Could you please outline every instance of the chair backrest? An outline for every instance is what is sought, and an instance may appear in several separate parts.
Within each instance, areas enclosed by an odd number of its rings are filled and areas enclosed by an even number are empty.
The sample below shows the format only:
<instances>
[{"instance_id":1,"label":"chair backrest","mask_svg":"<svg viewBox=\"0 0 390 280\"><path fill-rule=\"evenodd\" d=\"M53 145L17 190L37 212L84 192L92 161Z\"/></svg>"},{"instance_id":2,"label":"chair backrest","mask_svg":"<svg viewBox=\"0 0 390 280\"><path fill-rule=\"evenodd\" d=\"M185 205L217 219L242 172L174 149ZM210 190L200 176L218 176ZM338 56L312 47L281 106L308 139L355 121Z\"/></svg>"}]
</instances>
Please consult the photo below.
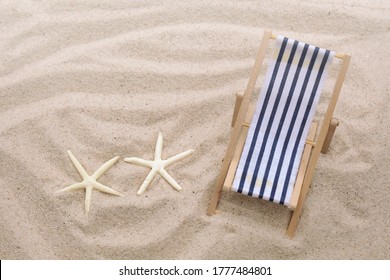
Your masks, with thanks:
<instances>
[{"instance_id":1,"label":"chair backrest","mask_svg":"<svg viewBox=\"0 0 390 280\"><path fill-rule=\"evenodd\" d=\"M265 78L265 82L261 90L255 113L251 122L243 151L237 168L232 190L245 194L284 204L289 203L297 174L303 149L311 123L313 119L324 82L327 76L329 66L335 54L334 52L279 36L276 39L276 45Z\"/></svg>"}]
</instances>

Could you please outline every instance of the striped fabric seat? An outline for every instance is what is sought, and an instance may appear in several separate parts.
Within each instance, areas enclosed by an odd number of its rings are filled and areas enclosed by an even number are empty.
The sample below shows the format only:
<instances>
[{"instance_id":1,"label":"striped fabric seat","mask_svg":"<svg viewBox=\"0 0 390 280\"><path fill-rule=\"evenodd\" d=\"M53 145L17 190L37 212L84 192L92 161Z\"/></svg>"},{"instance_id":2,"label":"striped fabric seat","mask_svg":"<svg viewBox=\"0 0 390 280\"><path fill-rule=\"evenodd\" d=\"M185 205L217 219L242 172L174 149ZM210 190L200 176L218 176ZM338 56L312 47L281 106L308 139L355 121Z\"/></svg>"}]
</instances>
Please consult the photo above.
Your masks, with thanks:
<instances>
[{"instance_id":1,"label":"striped fabric seat","mask_svg":"<svg viewBox=\"0 0 390 280\"><path fill-rule=\"evenodd\" d=\"M326 78L329 66L335 54L333 52L279 36L276 40L276 46L265 77L265 82L262 88L253 118L250 125L245 143L233 183L232 189L237 192L287 205L290 200L297 174L304 146L312 120L314 116L324 82Z\"/></svg>"}]
</instances>

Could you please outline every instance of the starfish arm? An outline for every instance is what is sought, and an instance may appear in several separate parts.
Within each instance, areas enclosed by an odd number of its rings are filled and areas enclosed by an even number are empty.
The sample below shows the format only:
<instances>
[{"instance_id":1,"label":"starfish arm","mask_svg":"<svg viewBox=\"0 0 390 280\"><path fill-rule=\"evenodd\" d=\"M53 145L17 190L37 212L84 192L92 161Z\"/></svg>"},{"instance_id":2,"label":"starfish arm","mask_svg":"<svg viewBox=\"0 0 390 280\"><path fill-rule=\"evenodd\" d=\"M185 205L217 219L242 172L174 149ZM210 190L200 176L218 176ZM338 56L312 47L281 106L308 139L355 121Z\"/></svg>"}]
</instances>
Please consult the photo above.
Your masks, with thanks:
<instances>
[{"instance_id":1,"label":"starfish arm","mask_svg":"<svg viewBox=\"0 0 390 280\"><path fill-rule=\"evenodd\" d=\"M85 186L84 183L80 182L82 183L78 183L72 184L72 185L58 191L56 192L59 193L69 191L81 189L86 187Z\"/></svg>"},{"instance_id":2,"label":"starfish arm","mask_svg":"<svg viewBox=\"0 0 390 280\"><path fill-rule=\"evenodd\" d=\"M119 196L122 196L123 198L123 195L117 191L96 181L95 180L92 184L95 189L102 192Z\"/></svg>"},{"instance_id":3,"label":"starfish arm","mask_svg":"<svg viewBox=\"0 0 390 280\"><path fill-rule=\"evenodd\" d=\"M68 154L72 162L76 169L83 179L85 179L89 177L89 176L84 168L71 152L72 151L68 150Z\"/></svg>"},{"instance_id":4,"label":"starfish arm","mask_svg":"<svg viewBox=\"0 0 390 280\"><path fill-rule=\"evenodd\" d=\"M126 162L140 166L151 168L152 168L154 162L146 160L134 157L129 157L131 158L125 158L124 161Z\"/></svg>"},{"instance_id":5,"label":"starfish arm","mask_svg":"<svg viewBox=\"0 0 390 280\"><path fill-rule=\"evenodd\" d=\"M150 184L152 181L156 173L156 170L154 169L152 169L149 173L148 175L141 186L137 192L138 195L140 195L144 193L144 192Z\"/></svg>"},{"instance_id":6,"label":"starfish arm","mask_svg":"<svg viewBox=\"0 0 390 280\"><path fill-rule=\"evenodd\" d=\"M191 155L195 152L193 151L195 150L191 149L176 155L166 160L164 160L164 166L167 167L174 163Z\"/></svg>"},{"instance_id":7,"label":"starfish arm","mask_svg":"<svg viewBox=\"0 0 390 280\"><path fill-rule=\"evenodd\" d=\"M90 209L90 206L92 197L93 187L91 186L87 186L86 188L85 205L85 212L88 213Z\"/></svg>"},{"instance_id":8,"label":"starfish arm","mask_svg":"<svg viewBox=\"0 0 390 280\"><path fill-rule=\"evenodd\" d=\"M155 151L155 160L158 159L156 160L161 160L162 154L163 140L163 136L161 132L159 132L158 137L156 144Z\"/></svg>"},{"instance_id":9,"label":"starfish arm","mask_svg":"<svg viewBox=\"0 0 390 280\"><path fill-rule=\"evenodd\" d=\"M174 188L178 191L180 191L183 189L180 186L167 171L163 168L162 167L159 171L160 175Z\"/></svg>"},{"instance_id":10,"label":"starfish arm","mask_svg":"<svg viewBox=\"0 0 390 280\"><path fill-rule=\"evenodd\" d=\"M95 180L96 180L100 177L109 169L116 163L119 158L118 156L115 157L105 163L97 170L95 172L91 177L92 178Z\"/></svg>"}]
</instances>

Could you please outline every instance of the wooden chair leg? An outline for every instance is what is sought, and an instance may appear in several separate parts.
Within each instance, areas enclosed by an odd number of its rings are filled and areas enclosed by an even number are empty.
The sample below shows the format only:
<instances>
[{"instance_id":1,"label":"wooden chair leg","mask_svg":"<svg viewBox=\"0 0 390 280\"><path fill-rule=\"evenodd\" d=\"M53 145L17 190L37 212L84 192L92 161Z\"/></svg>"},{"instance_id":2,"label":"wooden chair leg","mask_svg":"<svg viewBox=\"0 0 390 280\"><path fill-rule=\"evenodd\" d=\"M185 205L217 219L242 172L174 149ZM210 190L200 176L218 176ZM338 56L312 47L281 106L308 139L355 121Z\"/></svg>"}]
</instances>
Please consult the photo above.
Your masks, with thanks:
<instances>
[{"instance_id":1,"label":"wooden chair leg","mask_svg":"<svg viewBox=\"0 0 390 280\"><path fill-rule=\"evenodd\" d=\"M303 210L303 206L308 193L309 187L310 189L311 182L304 182L304 184L302 187L301 193L300 193L297 205L292 214L289 225L288 224L287 235L288 237L293 238L295 235L296 230Z\"/></svg>"},{"instance_id":2,"label":"wooden chair leg","mask_svg":"<svg viewBox=\"0 0 390 280\"><path fill-rule=\"evenodd\" d=\"M297 207L293 212L291 218L287 231L287 236L291 238L294 238L297 226L302 212L302 209Z\"/></svg>"},{"instance_id":3,"label":"wooden chair leg","mask_svg":"<svg viewBox=\"0 0 390 280\"><path fill-rule=\"evenodd\" d=\"M322 147L321 152L325 154L328 152L329 148L331 142L337 126L339 125L339 120L336 118L332 118L331 122L330 122L327 134Z\"/></svg>"},{"instance_id":4,"label":"wooden chair leg","mask_svg":"<svg viewBox=\"0 0 390 280\"><path fill-rule=\"evenodd\" d=\"M210 216L214 214L216 210L218 204L221 196L222 187L221 186L221 191L215 191L212 196L210 204L207 210L207 214ZM219 187L219 185L216 185L216 187Z\"/></svg>"}]
</instances>

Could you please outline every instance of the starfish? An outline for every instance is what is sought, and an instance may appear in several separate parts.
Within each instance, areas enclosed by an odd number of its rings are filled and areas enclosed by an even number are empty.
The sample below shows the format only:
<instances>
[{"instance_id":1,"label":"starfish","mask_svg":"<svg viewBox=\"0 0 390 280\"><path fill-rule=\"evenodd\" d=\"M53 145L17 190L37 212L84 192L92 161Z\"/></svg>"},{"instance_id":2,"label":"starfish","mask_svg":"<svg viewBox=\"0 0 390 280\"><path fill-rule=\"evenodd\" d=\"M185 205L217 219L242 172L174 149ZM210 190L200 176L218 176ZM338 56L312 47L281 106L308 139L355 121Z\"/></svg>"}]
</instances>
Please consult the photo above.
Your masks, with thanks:
<instances>
[{"instance_id":1,"label":"starfish","mask_svg":"<svg viewBox=\"0 0 390 280\"><path fill-rule=\"evenodd\" d=\"M96 181L100 177L109 169L116 163L119 158L118 156L108 161L101 166L93 175L89 176L84 168L70 151L67 152L74 166L78 172L81 176L83 180L82 182L73 184L61 190L57 191L57 193L62 192L81 189L85 189L86 194L85 199L85 209L86 213L89 213L92 195L93 190L95 189L101 192L107 193L115 195L122 196L123 198L123 195L115 190L108 187Z\"/></svg>"},{"instance_id":2,"label":"starfish","mask_svg":"<svg viewBox=\"0 0 390 280\"><path fill-rule=\"evenodd\" d=\"M135 157L125 158L124 161L133 164L150 168L152 169L141 186L136 194L140 195L146 190L157 173L159 173L172 187L178 191L181 191L182 189L180 186L171 176L165 169L165 168L178 161L185 158L194 153L194 150L191 149L164 160L162 158L163 137L161 132L159 132L155 150L155 156L153 161L141 159Z\"/></svg>"}]
</instances>

